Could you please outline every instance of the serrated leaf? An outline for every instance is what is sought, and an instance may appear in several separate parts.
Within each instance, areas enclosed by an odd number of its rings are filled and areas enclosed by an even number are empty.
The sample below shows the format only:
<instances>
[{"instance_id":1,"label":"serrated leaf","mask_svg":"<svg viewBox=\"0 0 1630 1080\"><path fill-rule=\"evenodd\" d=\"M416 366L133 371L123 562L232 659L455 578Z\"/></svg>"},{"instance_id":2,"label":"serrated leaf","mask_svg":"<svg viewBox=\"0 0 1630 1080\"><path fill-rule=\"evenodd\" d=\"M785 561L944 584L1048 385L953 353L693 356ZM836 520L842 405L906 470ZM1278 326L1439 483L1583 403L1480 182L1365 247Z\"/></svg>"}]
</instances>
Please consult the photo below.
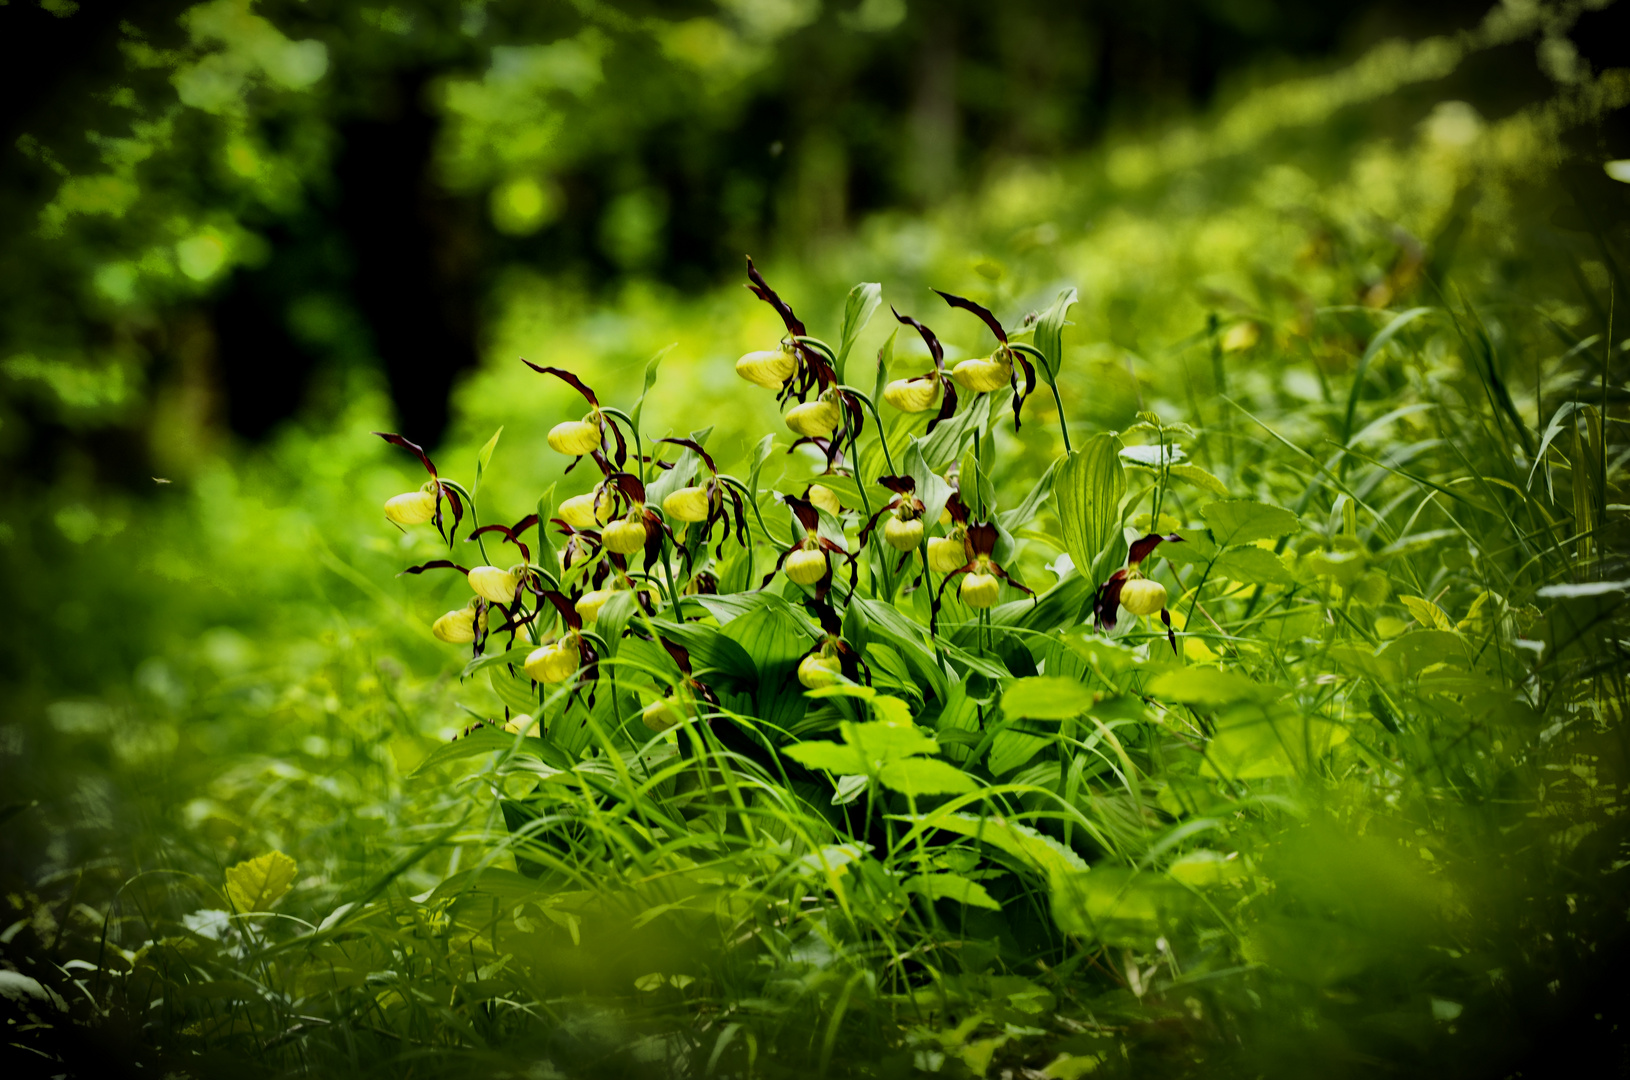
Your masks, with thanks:
<instances>
[{"instance_id":1,"label":"serrated leaf","mask_svg":"<svg viewBox=\"0 0 1630 1080\"><path fill-rule=\"evenodd\" d=\"M862 282L853 287L846 298L844 320L840 346L836 358L835 371L840 383L845 381L846 360L860 333L869 322L881 302L881 284L872 282Z\"/></svg>"},{"instance_id":2,"label":"serrated leaf","mask_svg":"<svg viewBox=\"0 0 1630 1080\"><path fill-rule=\"evenodd\" d=\"M1218 495L1227 496L1230 492L1224 483L1210 472L1193 463L1183 462L1171 466L1169 472L1171 476L1179 478Z\"/></svg>"},{"instance_id":3,"label":"serrated leaf","mask_svg":"<svg viewBox=\"0 0 1630 1080\"><path fill-rule=\"evenodd\" d=\"M1014 680L1002 697L1002 708L1010 717L1059 720L1072 718L1090 709L1095 700L1093 693L1076 680L1055 676L1037 676Z\"/></svg>"},{"instance_id":4,"label":"serrated leaf","mask_svg":"<svg viewBox=\"0 0 1630 1080\"><path fill-rule=\"evenodd\" d=\"M1126 490L1125 471L1119 460L1120 440L1113 434L1102 433L1089 438L1063 461L1053 484L1065 547L1078 571L1096 583L1108 574L1094 573L1094 561L1121 533L1121 502Z\"/></svg>"},{"instance_id":5,"label":"serrated leaf","mask_svg":"<svg viewBox=\"0 0 1630 1080\"><path fill-rule=\"evenodd\" d=\"M1211 529L1216 545L1226 547L1289 535L1299 529L1299 520L1293 512L1285 508L1247 499L1216 501L1202 508L1201 513Z\"/></svg>"},{"instance_id":6,"label":"serrated leaf","mask_svg":"<svg viewBox=\"0 0 1630 1080\"><path fill-rule=\"evenodd\" d=\"M295 861L280 851L271 852L237 864L225 871L227 897L237 912L241 913L266 911L290 890L298 870Z\"/></svg>"},{"instance_id":7,"label":"serrated leaf","mask_svg":"<svg viewBox=\"0 0 1630 1080\"><path fill-rule=\"evenodd\" d=\"M783 748L782 753L808 768L824 770L838 775L867 774L866 762L859 751L852 746L828 741L806 741Z\"/></svg>"},{"instance_id":8,"label":"serrated leaf","mask_svg":"<svg viewBox=\"0 0 1630 1080\"><path fill-rule=\"evenodd\" d=\"M973 779L956 766L936 758L914 757L887 762L879 772L879 780L886 787L911 797L946 794L960 794L975 790L977 785Z\"/></svg>"},{"instance_id":9,"label":"serrated leaf","mask_svg":"<svg viewBox=\"0 0 1630 1080\"><path fill-rule=\"evenodd\" d=\"M937 873L916 876L905 881L902 888L931 900L950 899L967 905L1000 910L1000 905L980 883L954 873Z\"/></svg>"},{"instance_id":10,"label":"serrated leaf","mask_svg":"<svg viewBox=\"0 0 1630 1080\"><path fill-rule=\"evenodd\" d=\"M1427 628L1452 632L1455 628L1453 620L1436 604L1424 598L1415 596L1401 596L1399 599L1410 612L1415 621Z\"/></svg>"},{"instance_id":11,"label":"serrated leaf","mask_svg":"<svg viewBox=\"0 0 1630 1080\"><path fill-rule=\"evenodd\" d=\"M1284 565L1272 551L1252 546L1246 546L1225 552L1216 559L1211 572L1214 576L1248 584L1290 586L1294 579Z\"/></svg>"},{"instance_id":12,"label":"serrated leaf","mask_svg":"<svg viewBox=\"0 0 1630 1080\"><path fill-rule=\"evenodd\" d=\"M1041 377L1050 385L1054 385L1062 363L1062 329L1068 324L1067 317L1068 309L1078 301L1078 291L1072 287L1061 291L1055 301L1038 319L1034 335L1034 344L1047 360L1041 366Z\"/></svg>"}]
</instances>

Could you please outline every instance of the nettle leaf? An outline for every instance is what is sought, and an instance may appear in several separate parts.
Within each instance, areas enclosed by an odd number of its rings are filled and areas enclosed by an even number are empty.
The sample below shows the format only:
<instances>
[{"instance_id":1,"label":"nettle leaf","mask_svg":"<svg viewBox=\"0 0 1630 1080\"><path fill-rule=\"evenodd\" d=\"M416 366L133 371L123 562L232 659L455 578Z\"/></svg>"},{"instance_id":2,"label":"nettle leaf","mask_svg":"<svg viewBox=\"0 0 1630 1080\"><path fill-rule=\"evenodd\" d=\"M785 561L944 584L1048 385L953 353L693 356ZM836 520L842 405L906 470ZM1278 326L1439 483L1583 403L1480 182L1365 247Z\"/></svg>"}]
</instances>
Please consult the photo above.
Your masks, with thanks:
<instances>
[{"instance_id":1,"label":"nettle leaf","mask_svg":"<svg viewBox=\"0 0 1630 1080\"><path fill-rule=\"evenodd\" d=\"M1062 339L1063 327L1070 324L1067 320L1068 309L1078 301L1078 291L1072 287L1061 291L1053 304L1041 315L1036 324L1033 343L1046 359L1040 367L1041 378L1050 385L1054 385L1063 360Z\"/></svg>"},{"instance_id":2,"label":"nettle leaf","mask_svg":"<svg viewBox=\"0 0 1630 1080\"><path fill-rule=\"evenodd\" d=\"M1248 699L1259 695L1263 689L1262 685L1241 674L1214 668L1191 667L1166 670L1153 677L1145 688L1147 695L1162 701L1186 704L1211 706Z\"/></svg>"},{"instance_id":3,"label":"nettle leaf","mask_svg":"<svg viewBox=\"0 0 1630 1080\"><path fill-rule=\"evenodd\" d=\"M1093 693L1076 680L1053 676L1038 676L1014 680L1002 697L1002 708L1010 717L1060 720L1072 718L1090 709L1095 701Z\"/></svg>"},{"instance_id":4,"label":"nettle leaf","mask_svg":"<svg viewBox=\"0 0 1630 1080\"><path fill-rule=\"evenodd\" d=\"M912 757L886 763L879 771L879 780L884 786L913 798L925 795L960 794L975 790L977 785L973 778L954 765L936 758Z\"/></svg>"},{"instance_id":5,"label":"nettle leaf","mask_svg":"<svg viewBox=\"0 0 1630 1080\"><path fill-rule=\"evenodd\" d=\"M267 911L291 889L297 872L297 863L279 850L271 852L237 864L225 871L227 897L238 913Z\"/></svg>"},{"instance_id":6,"label":"nettle leaf","mask_svg":"<svg viewBox=\"0 0 1630 1080\"><path fill-rule=\"evenodd\" d=\"M881 284L872 282L863 282L853 286L846 299L844 320L840 347L836 356L835 372L840 383L845 381L845 368L847 358L860 333L869 322L881 302Z\"/></svg>"},{"instance_id":7,"label":"nettle leaf","mask_svg":"<svg viewBox=\"0 0 1630 1080\"><path fill-rule=\"evenodd\" d=\"M1121 502L1126 490L1125 471L1119 460L1120 440L1114 434L1101 433L1085 441L1081 448L1071 453L1059 468L1053 485L1065 547L1078 571L1084 576L1097 578L1093 571L1095 559L1121 534Z\"/></svg>"},{"instance_id":8,"label":"nettle leaf","mask_svg":"<svg viewBox=\"0 0 1630 1080\"><path fill-rule=\"evenodd\" d=\"M1299 527L1299 520L1293 512L1285 508L1247 499L1213 502L1202 508L1201 514L1210 527L1215 541L1220 548L1250 543L1260 539L1270 539L1293 534Z\"/></svg>"},{"instance_id":9,"label":"nettle leaf","mask_svg":"<svg viewBox=\"0 0 1630 1080\"><path fill-rule=\"evenodd\" d=\"M1220 479L1200 466L1186 462L1171 465L1169 472L1171 476L1188 481L1196 486L1222 496L1230 495L1228 488Z\"/></svg>"},{"instance_id":10,"label":"nettle leaf","mask_svg":"<svg viewBox=\"0 0 1630 1080\"><path fill-rule=\"evenodd\" d=\"M1294 579L1281 561L1272 551L1260 547L1248 546L1225 552L1216 559L1212 571L1214 576L1248 584L1286 586L1293 584Z\"/></svg>"},{"instance_id":11,"label":"nettle leaf","mask_svg":"<svg viewBox=\"0 0 1630 1080\"><path fill-rule=\"evenodd\" d=\"M829 741L806 741L783 748L782 753L808 768L824 770L839 775L864 774L869 773L865 761L860 752L852 746Z\"/></svg>"},{"instance_id":12,"label":"nettle leaf","mask_svg":"<svg viewBox=\"0 0 1630 1080\"><path fill-rule=\"evenodd\" d=\"M980 883L954 873L937 873L916 876L903 882L903 888L933 901L949 899L971 906L1000 910L1000 905Z\"/></svg>"},{"instance_id":13,"label":"nettle leaf","mask_svg":"<svg viewBox=\"0 0 1630 1080\"><path fill-rule=\"evenodd\" d=\"M846 723L842 726L843 738L859 751L868 762L887 762L914 755L936 753L939 747L933 736L914 726L878 721L858 724Z\"/></svg>"},{"instance_id":14,"label":"nettle leaf","mask_svg":"<svg viewBox=\"0 0 1630 1080\"><path fill-rule=\"evenodd\" d=\"M1164 446L1157 444L1126 446L1119 451L1119 455L1122 459L1135 465L1151 468L1158 468L1164 465L1174 465L1184 460L1186 454L1181 447L1169 443Z\"/></svg>"}]
</instances>

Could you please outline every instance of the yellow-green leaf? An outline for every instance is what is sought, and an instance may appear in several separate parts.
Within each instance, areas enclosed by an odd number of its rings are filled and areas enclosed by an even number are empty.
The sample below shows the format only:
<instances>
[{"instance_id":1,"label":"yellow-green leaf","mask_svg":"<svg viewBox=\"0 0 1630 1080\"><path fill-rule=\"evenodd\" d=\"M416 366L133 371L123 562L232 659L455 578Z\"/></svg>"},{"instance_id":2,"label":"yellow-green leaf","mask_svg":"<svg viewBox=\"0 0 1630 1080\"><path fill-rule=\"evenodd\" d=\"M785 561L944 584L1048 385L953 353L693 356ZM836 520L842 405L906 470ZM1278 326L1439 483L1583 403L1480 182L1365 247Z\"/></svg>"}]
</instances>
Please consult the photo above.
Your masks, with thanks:
<instances>
[{"instance_id":1,"label":"yellow-green leaf","mask_svg":"<svg viewBox=\"0 0 1630 1080\"><path fill-rule=\"evenodd\" d=\"M1455 629L1455 624L1439 606L1427 599L1413 596L1404 596L1399 599L1410 612L1414 619L1424 627L1433 629L1451 631Z\"/></svg>"},{"instance_id":2,"label":"yellow-green leaf","mask_svg":"<svg viewBox=\"0 0 1630 1080\"><path fill-rule=\"evenodd\" d=\"M234 909L240 913L266 911L291 889L297 870L297 863L281 851L273 851L230 867L226 872L226 894Z\"/></svg>"}]
</instances>

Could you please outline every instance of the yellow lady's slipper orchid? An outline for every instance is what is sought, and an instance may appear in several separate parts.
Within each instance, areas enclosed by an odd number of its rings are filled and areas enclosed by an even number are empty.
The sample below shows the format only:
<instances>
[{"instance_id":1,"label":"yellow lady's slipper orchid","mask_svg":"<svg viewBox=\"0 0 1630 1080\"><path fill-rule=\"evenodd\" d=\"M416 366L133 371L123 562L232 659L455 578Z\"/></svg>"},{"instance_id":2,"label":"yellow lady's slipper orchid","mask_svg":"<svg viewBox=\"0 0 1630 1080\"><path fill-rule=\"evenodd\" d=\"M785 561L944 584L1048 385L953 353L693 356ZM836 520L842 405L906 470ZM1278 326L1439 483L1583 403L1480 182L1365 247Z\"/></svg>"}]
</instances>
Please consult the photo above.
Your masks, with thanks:
<instances>
[{"instance_id":1,"label":"yellow lady's slipper orchid","mask_svg":"<svg viewBox=\"0 0 1630 1080\"><path fill-rule=\"evenodd\" d=\"M1007 362L986 358L965 360L956 365L950 376L959 385L970 391L981 393L991 392L1009 384L1011 380L1011 365Z\"/></svg>"},{"instance_id":2,"label":"yellow lady's slipper orchid","mask_svg":"<svg viewBox=\"0 0 1630 1080\"><path fill-rule=\"evenodd\" d=\"M524 668L529 677L541 683L550 684L562 682L575 675L580 663L580 656L575 641L563 640L536 648L525 659Z\"/></svg>"},{"instance_id":3,"label":"yellow lady's slipper orchid","mask_svg":"<svg viewBox=\"0 0 1630 1080\"><path fill-rule=\"evenodd\" d=\"M889 382L885 387L882 395L885 401L900 411L910 413L922 412L932 408L939 391L938 381L930 379L903 379Z\"/></svg>"},{"instance_id":4,"label":"yellow lady's slipper orchid","mask_svg":"<svg viewBox=\"0 0 1630 1080\"><path fill-rule=\"evenodd\" d=\"M967 564L968 560L964 539L960 534L954 532L951 537L929 539L927 552L930 569L938 573L949 573L958 569Z\"/></svg>"},{"instance_id":5,"label":"yellow lady's slipper orchid","mask_svg":"<svg viewBox=\"0 0 1630 1080\"><path fill-rule=\"evenodd\" d=\"M673 492L663 500L663 509L667 515L679 521L690 522L701 522L707 519L711 510L709 494L707 488L702 486L688 486Z\"/></svg>"},{"instance_id":6,"label":"yellow lady's slipper orchid","mask_svg":"<svg viewBox=\"0 0 1630 1080\"><path fill-rule=\"evenodd\" d=\"M444 642L459 644L466 644L474 641L478 630L485 632L487 624L486 612L482 611L478 619L476 609L473 604L464 608L447 612L433 622L432 631L435 637Z\"/></svg>"},{"instance_id":7,"label":"yellow lady's slipper orchid","mask_svg":"<svg viewBox=\"0 0 1630 1080\"><path fill-rule=\"evenodd\" d=\"M995 575L981 572L970 572L963 580L959 588L959 596L964 603L973 608L982 609L992 607L997 601L1000 591L1000 581Z\"/></svg>"},{"instance_id":8,"label":"yellow lady's slipper orchid","mask_svg":"<svg viewBox=\"0 0 1630 1080\"><path fill-rule=\"evenodd\" d=\"M600 589L587 592L577 599L574 605L575 610L585 626L596 622L600 610L609 599L615 595L616 590L606 589Z\"/></svg>"},{"instance_id":9,"label":"yellow lady's slipper orchid","mask_svg":"<svg viewBox=\"0 0 1630 1080\"><path fill-rule=\"evenodd\" d=\"M913 551L922 544L924 530L921 518L903 519L895 515L887 521L884 527L884 539L890 546L901 552Z\"/></svg>"},{"instance_id":10,"label":"yellow lady's slipper orchid","mask_svg":"<svg viewBox=\"0 0 1630 1080\"><path fill-rule=\"evenodd\" d=\"M745 354L736 362L735 369L738 375L750 382L769 389L779 389L793 373L796 367L796 356L785 348L776 350L756 351Z\"/></svg>"},{"instance_id":11,"label":"yellow lady's slipper orchid","mask_svg":"<svg viewBox=\"0 0 1630 1080\"><path fill-rule=\"evenodd\" d=\"M843 509L837 495L831 489L819 484L811 484L808 490L807 499L811 504L836 516L841 514Z\"/></svg>"},{"instance_id":12,"label":"yellow lady's slipper orchid","mask_svg":"<svg viewBox=\"0 0 1630 1080\"><path fill-rule=\"evenodd\" d=\"M823 654L812 654L804 658L800 663L797 670L797 676L801 684L809 689L817 689L836 684L841 674L841 662L837 657Z\"/></svg>"},{"instance_id":13,"label":"yellow lady's slipper orchid","mask_svg":"<svg viewBox=\"0 0 1630 1080\"><path fill-rule=\"evenodd\" d=\"M826 552L817 548L801 548L788 555L783 567L787 578L800 585L811 585L821 580L827 573L828 561Z\"/></svg>"},{"instance_id":14,"label":"yellow lady's slipper orchid","mask_svg":"<svg viewBox=\"0 0 1630 1080\"><path fill-rule=\"evenodd\" d=\"M669 730L682 722L684 718L671 699L665 698L653 702L642 709L640 716L643 724L652 732L659 733Z\"/></svg>"},{"instance_id":15,"label":"yellow lady's slipper orchid","mask_svg":"<svg viewBox=\"0 0 1630 1080\"><path fill-rule=\"evenodd\" d=\"M530 737L541 737L538 720L530 715L523 713L512 716L503 726L503 731L511 735L524 733Z\"/></svg>"},{"instance_id":16,"label":"yellow lady's slipper orchid","mask_svg":"<svg viewBox=\"0 0 1630 1080\"><path fill-rule=\"evenodd\" d=\"M1165 586L1158 582L1145 578L1133 578L1122 583L1119 599L1121 607L1134 616L1144 616L1156 614L1166 606L1168 595Z\"/></svg>"},{"instance_id":17,"label":"yellow lady's slipper orchid","mask_svg":"<svg viewBox=\"0 0 1630 1080\"><path fill-rule=\"evenodd\" d=\"M469 571L468 580L471 588L479 595L490 601L508 604L514 600L516 590L521 578L519 568L503 570L490 566L479 566Z\"/></svg>"},{"instance_id":18,"label":"yellow lady's slipper orchid","mask_svg":"<svg viewBox=\"0 0 1630 1080\"><path fill-rule=\"evenodd\" d=\"M601 447L601 435L598 425L580 420L562 422L551 429L547 436L548 443L553 450L568 456L583 456Z\"/></svg>"},{"instance_id":19,"label":"yellow lady's slipper orchid","mask_svg":"<svg viewBox=\"0 0 1630 1080\"><path fill-rule=\"evenodd\" d=\"M383 507L387 519L396 524L403 526L421 524L432 520L435 516L436 504L436 496L433 490L422 490L398 495L388 500Z\"/></svg>"},{"instance_id":20,"label":"yellow lady's slipper orchid","mask_svg":"<svg viewBox=\"0 0 1630 1080\"><path fill-rule=\"evenodd\" d=\"M562 501L558 509L559 517L575 529L588 529L597 528L608 521L612 513L613 500L609 494L601 495L598 508L595 504L597 491L570 497Z\"/></svg>"},{"instance_id":21,"label":"yellow lady's slipper orchid","mask_svg":"<svg viewBox=\"0 0 1630 1080\"><path fill-rule=\"evenodd\" d=\"M628 555L641 550L647 542L648 536L646 523L637 513L632 516L621 519L606 526L602 533L602 542L607 550L617 554Z\"/></svg>"},{"instance_id":22,"label":"yellow lady's slipper orchid","mask_svg":"<svg viewBox=\"0 0 1630 1080\"><path fill-rule=\"evenodd\" d=\"M823 398L794 406L785 416L786 424L793 432L806 437L829 437L841 422L841 412L837 402Z\"/></svg>"}]
</instances>

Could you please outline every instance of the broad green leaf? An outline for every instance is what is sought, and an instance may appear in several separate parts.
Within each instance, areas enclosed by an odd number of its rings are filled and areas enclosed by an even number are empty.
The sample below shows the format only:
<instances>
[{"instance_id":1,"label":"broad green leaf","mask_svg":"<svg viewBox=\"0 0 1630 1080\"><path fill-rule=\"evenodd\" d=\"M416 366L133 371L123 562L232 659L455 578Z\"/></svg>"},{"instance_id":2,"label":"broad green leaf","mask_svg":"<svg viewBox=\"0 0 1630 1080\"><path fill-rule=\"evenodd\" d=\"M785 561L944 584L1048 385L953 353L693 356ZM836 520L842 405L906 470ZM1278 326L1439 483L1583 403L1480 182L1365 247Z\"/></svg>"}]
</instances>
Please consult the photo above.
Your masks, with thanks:
<instances>
[{"instance_id":1,"label":"broad green leaf","mask_svg":"<svg viewBox=\"0 0 1630 1080\"><path fill-rule=\"evenodd\" d=\"M702 466L702 458L693 450L684 448L670 470L658 470L660 474L647 485L646 501L655 506L661 506L666 497L681 488L692 484ZM703 429L691 432L690 439L705 447L713 429L711 425Z\"/></svg>"},{"instance_id":2,"label":"broad green leaf","mask_svg":"<svg viewBox=\"0 0 1630 1080\"><path fill-rule=\"evenodd\" d=\"M687 649L699 678L705 670L721 673L731 679L750 681L756 679L756 668L752 659L740 644L726 635L718 628L691 622L678 624L665 620L654 620L660 636Z\"/></svg>"},{"instance_id":3,"label":"broad green leaf","mask_svg":"<svg viewBox=\"0 0 1630 1080\"><path fill-rule=\"evenodd\" d=\"M1211 530L1215 542L1220 548L1250 543L1260 539L1276 538L1294 533L1299 527L1298 517L1288 509L1248 499L1215 501L1202 508L1201 513Z\"/></svg>"},{"instance_id":4,"label":"broad green leaf","mask_svg":"<svg viewBox=\"0 0 1630 1080\"><path fill-rule=\"evenodd\" d=\"M1029 826L1010 821L1000 816L979 816L963 813L934 813L904 818L924 828L951 832L985 843L1041 870L1050 877L1087 869L1087 864L1074 852L1058 841Z\"/></svg>"},{"instance_id":5,"label":"broad green leaf","mask_svg":"<svg viewBox=\"0 0 1630 1080\"><path fill-rule=\"evenodd\" d=\"M657 378L658 370L662 359L679 344L674 341L654 354L645 365L642 389L640 397L630 412L630 416L637 430L640 423L644 403Z\"/></svg>"},{"instance_id":6,"label":"broad green leaf","mask_svg":"<svg viewBox=\"0 0 1630 1080\"><path fill-rule=\"evenodd\" d=\"M1090 709L1096 700L1092 692L1075 680L1052 676L1038 676L1014 680L1002 697L1002 709L1011 717L1060 720L1072 718Z\"/></svg>"},{"instance_id":7,"label":"broad green leaf","mask_svg":"<svg viewBox=\"0 0 1630 1080\"><path fill-rule=\"evenodd\" d=\"M490 753L508 751L516 747L517 736L498 728L483 727L439 746L416 765L410 775L418 776L445 763ZM528 740L535 743L539 740Z\"/></svg>"},{"instance_id":8,"label":"broad green leaf","mask_svg":"<svg viewBox=\"0 0 1630 1080\"><path fill-rule=\"evenodd\" d=\"M1113 946L1151 947L1168 921L1192 903L1188 891L1164 874L1104 866L1086 874L1072 874L1054 882L1052 893L1053 917L1062 930Z\"/></svg>"},{"instance_id":9,"label":"broad green leaf","mask_svg":"<svg viewBox=\"0 0 1630 1080\"><path fill-rule=\"evenodd\" d=\"M1236 779L1250 779L1302 773L1312 768L1325 753L1348 738L1346 728L1316 715L1308 715L1291 703L1269 704L1242 702L1224 708L1215 715L1215 731L1201 767L1201 774Z\"/></svg>"},{"instance_id":10,"label":"broad green leaf","mask_svg":"<svg viewBox=\"0 0 1630 1080\"><path fill-rule=\"evenodd\" d=\"M952 489L942 476L929 467L923 453L923 442L914 439L905 453L904 466L907 473L913 478L915 485L915 495L924 505L923 519L925 523L932 524L939 521L942 512L952 493Z\"/></svg>"},{"instance_id":11,"label":"broad green leaf","mask_svg":"<svg viewBox=\"0 0 1630 1080\"><path fill-rule=\"evenodd\" d=\"M297 872L297 863L283 853L275 850L238 864L225 871L226 894L234 909L240 913L267 911L291 889Z\"/></svg>"},{"instance_id":12,"label":"broad green leaf","mask_svg":"<svg viewBox=\"0 0 1630 1080\"><path fill-rule=\"evenodd\" d=\"M1068 309L1078 301L1078 291L1072 287L1063 290L1037 321L1033 343L1046 359L1038 372L1046 383L1053 386L1060 370L1063 356L1062 339L1063 327L1070 324L1067 320Z\"/></svg>"},{"instance_id":13,"label":"broad green leaf","mask_svg":"<svg viewBox=\"0 0 1630 1080\"><path fill-rule=\"evenodd\" d=\"M540 498L537 505L538 523L536 533L536 544L533 551L535 562L552 573L558 569L554 544L548 532L548 525L556 511L555 494L558 484L552 482Z\"/></svg>"},{"instance_id":14,"label":"broad green leaf","mask_svg":"<svg viewBox=\"0 0 1630 1080\"><path fill-rule=\"evenodd\" d=\"M947 679L927 635L926 628L908 618L892 605L857 597L851 602L861 606L868 620L869 631L875 640L879 640L893 648L925 688L932 690L935 697L943 701L947 692Z\"/></svg>"},{"instance_id":15,"label":"broad green leaf","mask_svg":"<svg viewBox=\"0 0 1630 1080\"><path fill-rule=\"evenodd\" d=\"M1398 598L1409 611L1414 620L1426 628L1452 632L1455 628L1453 620L1434 602L1418 596L1402 596Z\"/></svg>"},{"instance_id":16,"label":"broad green leaf","mask_svg":"<svg viewBox=\"0 0 1630 1080\"><path fill-rule=\"evenodd\" d=\"M1284 565L1272 551L1252 546L1247 546L1224 552L1213 563L1212 576L1249 584L1287 586L1293 584L1293 578ZM1184 545L1169 545L1174 548Z\"/></svg>"},{"instance_id":17,"label":"broad green leaf","mask_svg":"<svg viewBox=\"0 0 1630 1080\"><path fill-rule=\"evenodd\" d=\"M1169 471L1170 475L1187 481L1201 488L1222 496L1229 496L1229 490L1223 482L1211 473L1198 465L1186 462L1171 465Z\"/></svg>"},{"instance_id":18,"label":"broad green leaf","mask_svg":"<svg viewBox=\"0 0 1630 1080\"><path fill-rule=\"evenodd\" d=\"M980 883L954 873L936 873L916 876L905 881L902 887L932 901L951 899L967 905L1000 910L1000 905Z\"/></svg>"},{"instance_id":19,"label":"broad green leaf","mask_svg":"<svg viewBox=\"0 0 1630 1080\"><path fill-rule=\"evenodd\" d=\"M513 713L535 713L540 706L531 681L525 674L512 674L506 667L494 667L488 669L490 685L501 702Z\"/></svg>"},{"instance_id":20,"label":"broad green leaf","mask_svg":"<svg viewBox=\"0 0 1630 1080\"><path fill-rule=\"evenodd\" d=\"M844 319L840 347L837 353L835 371L840 383L845 382L845 370L847 358L860 333L869 322L881 302L881 284L871 282L862 282L853 287L846 298Z\"/></svg>"},{"instance_id":21,"label":"broad green leaf","mask_svg":"<svg viewBox=\"0 0 1630 1080\"><path fill-rule=\"evenodd\" d=\"M978 786L972 778L954 765L936 758L912 757L889 762L880 769L879 780L884 786L911 797L928 795L959 794L975 790Z\"/></svg>"},{"instance_id":22,"label":"broad green leaf","mask_svg":"<svg viewBox=\"0 0 1630 1080\"><path fill-rule=\"evenodd\" d=\"M1113 434L1101 433L1088 439L1065 459L1053 484L1065 548L1079 572L1096 584L1108 575L1108 567L1095 570L1094 562L1121 532L1121 502L1126 490L1125 471L1118 458L1120 440Z\"/></svg>"},{"instance_id":23,"label":"broad green leaf","mask_svg":"<svg viewBox=\"0 0 1630 1080\"><path fill-rule=\"evenodd\" d=\"M843 736L848 743L856 748L873 770L881 763L886 763L913 755L934 753L939 749L934 737L916 726L873 721L866 723L846 723L842 725Z\"/></svg>"},{"instance_id":24,"label":"broad green leaf","mask_svg":"<svg viewBox=\"0 0 1630 1080\"><path fill-rule=\"evenodd\" d=\"M1001 528L1008 530L1017 530L1031 523L1052 491L1054 481L1061 461L1055 458L1018 507L1002 513L998 517L998 523Z\"/></svg>"},{"instance_id":25,"label":"broad green leaf","mask_svg":"<svg viewBox=\"0 0 1630 1080\"><path fill-rule=\"evenodd\" d=\"M942 473L959 457L967 439L976 436L990 416L991 402L996 394L981 394L972 405L964 408L953 417L941 423L925 438L913 441L920 444L924 459L931 470Z\"/></svg>"},{"instance_id":26,"label":"broad green leaf","mask_svg":"<svg viewBox=\"0 0 1630 1080\"><path fill-rule=\"evenodd\" d=\"M1003 730L994 735L987 758L988 765L993 775L1002 776L1024 765L1051 742L1048 738L1015 730Z\"/></svg>"},{"instance_id":27,"label":"broad green leaf","mask_svg":"<svg viewBox=\"0 0 1630 1080\"><path fill-rule=\"evenodd\" d=\"M809 768L824 770L839 775L870 773L860 752L852 746L828 741L806 741L785 747L782 751L785 755Z\"/></svg>"},{"instance_id":28,"label":"broad green leaf","mask_svg":"<svg viewBox=\"0 0 1630 1080\"><path fill-rule=\"evenodd\" d=\"M472 494L478 493L482 477L489 463L503 430L502 425L479 451L474 483L472 487Z\"/></svg>"},{"instance_id":29,"label":"broad green leaf","mask_svg":"<svg viewBox=\"0 0 1630 1080\"><path fill-rule=\"evenodd\" d=\"M1188 667L1165 670L1151 678L1146 687L1146 694L1160 701L1197 705L1216 705L1250 698L1259 694L1264 687L1243 675L1214 668Z\"/></svg>"}]
</instances>

